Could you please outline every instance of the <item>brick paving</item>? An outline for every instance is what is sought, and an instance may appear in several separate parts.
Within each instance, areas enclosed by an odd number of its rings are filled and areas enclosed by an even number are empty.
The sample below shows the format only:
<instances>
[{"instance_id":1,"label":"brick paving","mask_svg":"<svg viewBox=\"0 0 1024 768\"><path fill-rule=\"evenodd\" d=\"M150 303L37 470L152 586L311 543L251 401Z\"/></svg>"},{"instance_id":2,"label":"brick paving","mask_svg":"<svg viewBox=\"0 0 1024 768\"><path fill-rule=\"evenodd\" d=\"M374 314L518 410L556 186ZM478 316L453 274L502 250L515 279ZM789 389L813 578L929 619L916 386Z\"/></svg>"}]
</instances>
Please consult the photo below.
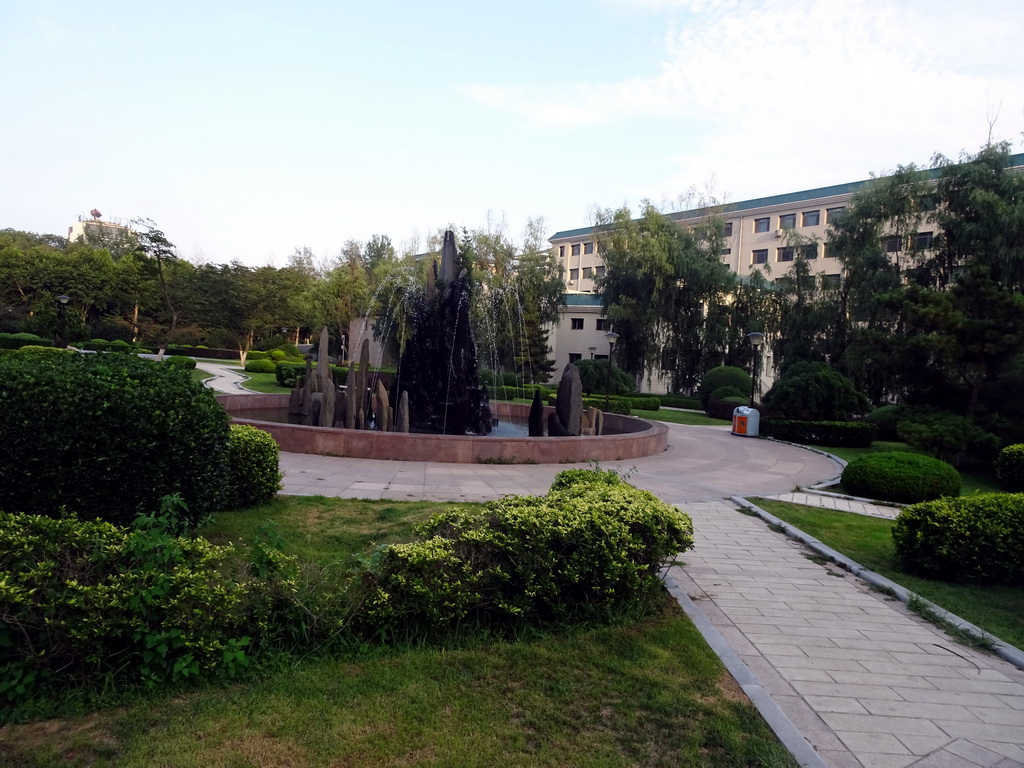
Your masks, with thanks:
<instances>
[{"instance_id":1,"label":"brick paving","mask_svg":"<svg viewBox=\"0 0 1024 768\"><path fill-rule=\"evenodd\" d=\"M805 547L772 530L760 519L743 514L725 498L735 494L798 499L799 488L836 476L840 465L827 457L789 445L731 436L726 428L670 426L670 449L661 455L632 460L619 467L637 487L646 488L694 517L697 546L682 556L685 565L667 569L668 586L698 608L701 617L727 643L719 655L738 658L757 689L766 692L770 703L760 707L786 744L798 754L807 743L814 749L801 763L839 768L1024 768L1024 672L999 659L965 648L844 570L809 559ZM282 453L285 493L330 495L340 497L484 501L511 493L544 494L556 473L573 465L465 465L375 461ZM896 508L843 504L836 498L833 508L881 516L895 516ZM790 731L802 741L794 746Z\"/></svg>"}]
</instances>

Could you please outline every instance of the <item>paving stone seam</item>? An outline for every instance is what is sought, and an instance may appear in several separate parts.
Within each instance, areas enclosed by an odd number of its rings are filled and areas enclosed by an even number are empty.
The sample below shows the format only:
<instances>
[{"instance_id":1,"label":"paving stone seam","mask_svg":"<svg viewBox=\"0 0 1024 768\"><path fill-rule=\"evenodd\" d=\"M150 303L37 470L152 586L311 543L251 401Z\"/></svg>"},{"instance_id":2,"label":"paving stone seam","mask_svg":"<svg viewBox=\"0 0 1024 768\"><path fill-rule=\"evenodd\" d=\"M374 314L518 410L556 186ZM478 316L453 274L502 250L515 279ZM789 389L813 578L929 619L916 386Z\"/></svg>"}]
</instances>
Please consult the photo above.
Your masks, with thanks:
<instances>
[{"instance_id":1,"label":"paving stone seam","mask_svg":"<svg viewBox=\"0 0 1024 768\"><path fill-rule=\"evenodd\" d=\"M994 654L1024 671L1024 651L1002 641L969 622L879 574L870 570L826 545L819 540L775 516L745 498L734 496L729 499L739 506L752 512L771 525L778 526L784 534L804 544L857 577L878 588L891 593L905 605L912 600L917 601L944 621L989 645Z\"/></svg>"},{"instance_id":2,"label":"paving stone seam","mask_svg":"<svg viewBox=\"0 0 1024 768\"><path fill-rule=\"evenodd\" d=\"M783 745L794 757L802 768L828 768L828 765L785 713L738 654L670 574L667 567L661 572L666 588L691 620L733 677Z\"/></svg>"}]
</instances>

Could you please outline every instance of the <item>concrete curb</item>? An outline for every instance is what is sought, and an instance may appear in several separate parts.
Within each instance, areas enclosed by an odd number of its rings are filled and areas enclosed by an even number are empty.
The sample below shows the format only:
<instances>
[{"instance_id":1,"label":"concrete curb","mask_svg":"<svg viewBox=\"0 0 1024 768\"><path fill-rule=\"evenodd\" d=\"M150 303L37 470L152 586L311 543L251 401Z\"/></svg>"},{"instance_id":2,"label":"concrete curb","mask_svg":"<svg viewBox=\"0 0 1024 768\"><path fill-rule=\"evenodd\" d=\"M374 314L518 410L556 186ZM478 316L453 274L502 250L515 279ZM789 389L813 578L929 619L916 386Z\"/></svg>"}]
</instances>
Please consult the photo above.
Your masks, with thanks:
<instances>
[{"instance_id":1,"label":"concrete curb","mask_svg":"<svg viewBox=\"0 0 1024 768\"><path fill-rule=\"evenodd\" d=\"M991 645L991 651L1004 660L1024 671L1024 651L1006 643L994 637L978 627L955 615L884 577L864 567L842 554L825 545L817 539L771 514L744 498L734 496L729 499L738 506L749 510L770 524L778 527L788 536L801 542L859 578L880 589L893 595L903 603L908 603L912 600L919 601L923 606L943 620L983 642Z\"/></svg>"},{"instance_id":2,"label":"concrete curb","mask_svg":"<svg viewBox=\"0 0 1024 768\"><path fill-rule=\"evenodd\" d=\"M794 757L802 768L829 768L826 763L763 687L759 680L671 575L668 568L662 574L669 593L673 596L736 681L783 745Z\"/></svg>"}]
</instances>

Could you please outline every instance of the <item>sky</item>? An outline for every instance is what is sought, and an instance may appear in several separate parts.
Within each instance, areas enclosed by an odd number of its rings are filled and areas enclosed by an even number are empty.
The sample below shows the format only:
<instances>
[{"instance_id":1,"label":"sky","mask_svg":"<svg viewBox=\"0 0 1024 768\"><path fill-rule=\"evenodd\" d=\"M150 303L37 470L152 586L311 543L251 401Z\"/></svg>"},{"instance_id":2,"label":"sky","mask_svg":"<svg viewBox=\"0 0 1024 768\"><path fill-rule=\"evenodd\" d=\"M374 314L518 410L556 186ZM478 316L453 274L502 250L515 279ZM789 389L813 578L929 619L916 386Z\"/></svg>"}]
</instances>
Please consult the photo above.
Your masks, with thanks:
<instances>
[{"instance_id":1,"label":"sky","mask_svg":"<svg viewBox=\"0 0 1024 768\"><path fill-rule=\"evenodd\" d=\"M0 64L4 112L0 125L0 227L63 235L77 217L96 207L107 217L151 219L193 261L284 266L294 249L308 246L320 259L335 256L347 240L387 234L400 250L423 251L427 236L447 226L499 229L519 241L530 218L544 217L546 233L591 225L595 210L639 205L645 198L670 211L685 207L689 192L730 202L864 179L910 163L927 166L937 152L952 158L980 148L991 136L1024 153L1024 56L1019 52L1024 6L1019 0L607 0L449 0L443 3L330 0L180 0L170 3L153 0L0 0Z\"/></svg>"}]
</instances>

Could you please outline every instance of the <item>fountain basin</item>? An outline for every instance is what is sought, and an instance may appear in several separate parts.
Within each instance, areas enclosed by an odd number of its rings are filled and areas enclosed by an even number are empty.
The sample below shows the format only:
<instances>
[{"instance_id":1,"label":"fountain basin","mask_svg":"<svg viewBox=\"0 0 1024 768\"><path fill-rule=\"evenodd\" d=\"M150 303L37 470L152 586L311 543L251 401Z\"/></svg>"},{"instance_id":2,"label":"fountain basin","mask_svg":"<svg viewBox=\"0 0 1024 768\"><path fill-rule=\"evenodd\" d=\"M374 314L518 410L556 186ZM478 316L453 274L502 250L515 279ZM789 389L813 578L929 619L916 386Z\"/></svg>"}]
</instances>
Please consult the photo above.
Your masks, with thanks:
<instances>
[{"instance_id":1,"label":"fountain basin","mask_svg":"<svg viewBox=\"0 0 1024 768\"><path fill-rule=\"evenodd\" d=\"M248 418L233 418L233 423L250 424L268 432L285 452L386 460L461 463L579 463L590 461L616 461L656 454L666 450L669 430L664 423L646 421L633 417L607 413L604 417L605 428L615 433L598 436L572 437L507 437L398 433L305 426ZM227 394L216 397L229 414L264 409L270 411L287 409L289 395L285 394ZM492 411L499 420L528 417L531 405L491 401ZM554 408L546 407L545 418Z\"/></svg>"}]
</instances>

